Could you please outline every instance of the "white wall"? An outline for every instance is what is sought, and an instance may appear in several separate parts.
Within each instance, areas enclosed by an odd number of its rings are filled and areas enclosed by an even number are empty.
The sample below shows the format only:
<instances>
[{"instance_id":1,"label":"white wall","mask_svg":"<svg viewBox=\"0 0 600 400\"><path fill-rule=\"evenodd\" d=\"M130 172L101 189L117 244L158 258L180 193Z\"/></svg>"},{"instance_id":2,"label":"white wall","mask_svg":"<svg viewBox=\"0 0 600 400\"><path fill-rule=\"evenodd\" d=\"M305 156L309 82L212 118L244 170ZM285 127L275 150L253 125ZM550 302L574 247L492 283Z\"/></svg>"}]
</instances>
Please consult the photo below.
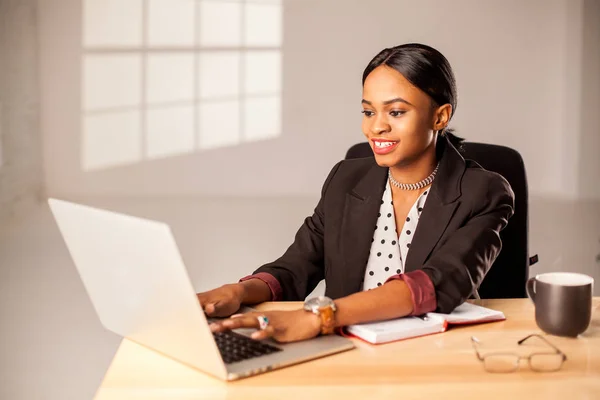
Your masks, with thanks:
<instances>
[{"instance_id":1,"label":"white wall","mask_svg":"<svg viewBox=\"0 0 600 400\"><path fill-rule=\"evenodd\" d=\"M3 131L2 112L3 106L0 102L0 168L2 168L3 164L3 151L2 147L3 135Z\"/></svg>"},{"instance_id":2,"label":"white wall","mask_svg":"<svg viewBox=\"0 0 600 400\"><path fill-rule=\"evenodd\" d=\"M317 197L324 177L349 146L361 140L360 123L361 73L368 62L381 48L411 41L425 42L441 50L454 66L459 88L459 103L453 124L460 134L471 140L508 145L518 149L525 159L530 187L530 235L531 253L540 253L541 261L531 273L549 270L580 270L600 276L596 255L600 252L600 112L600 2L593 0L422 1L352 0L284 0L283 20L282 135L278 138L100 170L84 172L81 167L82 51L82 0L39 0L42 115L45 178L48 194L61 197L120 196L294 196Z\"/></svg>"},{"instance_id":3,"label":"white wall","mask_svg":"<svg viewBox=\"0 0 600 400\"><path fill-rule=\"evenodd\" d=\"M598 147L598 113L598 76L594 73L600 51L596 43L582 36L594 30L592 15L583 12L584 7L597 9L598 2L557 0L501 1L362 1L308 0L284 1L283 79L283 136L276 139L92 172L82 172L80 158L81 62L82 12L80 0L46 0L40 2L40 38L45 170L48 193L61 196L98 194L107 195L315 195L331 166L341 157L348 146L361 140L359 107L361 72L372 56L383 47L411 41L428 43L439 49L449 58L456 72L460 96L454 126L469 139L509 145L521 151L527 164L532 195L600 199L600 185L585 184L600 168L600 162L591 145ZM595 85L582 84L583 75Z\"/></svg>"},{"instance_id":4,"label":"white wall","mask_svg":"<svg viewBox=\"0 0 600 400\"><path fill-rule=\"evenodd\" d=\"M36 4L35 0L0 0L0 216L0 223L11 217L23 215L40 201L43 183L41 151L41 137L39 129L39 107L37 25Z\"/></svg>"},{"instance_id":5,"label":"white wall","mask_svg":"<svg viewBox=\"0 0 600 400\"><path fill-rule=\"evenodd\" d=\"M600 199L600 114L598 110L600 103L600 0L585 0L577 16L584 22L582 26L573 21L574 25L579 27L581 56L583 61L579 71L575 70L574 75L580 74L580 85L579 90L580 108L573 107L575 115L579 114L580 125L579 158L578 162L579 180L579 187L583 198ZM600 217L597 222L600 226Z\"/></svg>"},{"instance_id":6,"label":"white wall","mask_svg":"<svg viewBox=\"0 0 600 400\"><path fill-rule=\"evenodd\" d=\"M600 276L596 256L600 251L600 112L600 26L600 2L594 0L430 1L284 0L283 33L282 137L274 139L102 170L84 172L81 167L82 51L82 6L80 0L40 0L40 31L42 122L45 179L49 195L64 197L115 196L308 196L317 198L324 176L350 145L362 140L360 129L360 79L363 68L377 51L385 47L411 41L425 42L441 50L453 64L459 87L459 104L453 124L467 139L509 145L520 151L526 161L530 186L530 252L540 253L541 261L531 273L553 270L578 270Z\"/></svg>"}]
</instances>

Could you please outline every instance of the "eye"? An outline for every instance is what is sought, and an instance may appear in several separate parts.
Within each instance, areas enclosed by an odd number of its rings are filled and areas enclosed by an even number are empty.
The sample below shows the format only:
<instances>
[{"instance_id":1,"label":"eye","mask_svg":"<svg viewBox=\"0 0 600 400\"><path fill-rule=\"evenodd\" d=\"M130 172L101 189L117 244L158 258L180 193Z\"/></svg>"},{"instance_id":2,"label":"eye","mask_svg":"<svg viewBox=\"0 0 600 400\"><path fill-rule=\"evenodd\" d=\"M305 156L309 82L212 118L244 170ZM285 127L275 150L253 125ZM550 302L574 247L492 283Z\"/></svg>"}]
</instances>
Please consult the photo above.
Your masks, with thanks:
<instances>
[{"instance_id":1,"label":"eye","mask_svg":"<svg viewBox=\"0 0 600 400\"><path fill-rule=\"evenodd\" d=\"M370 117L374 115L374 112L373 112L369 110L364 110L360 112L363 113L366 117Z\"/></svg>"},{"instance_id":2,"label":"eye","mask_svg":"<svg viewBox=\"0 0 600 400\"><path fill-rule=\"evenodd\" d=\"M388 113L393 117L398 117L404 114L407 111L397 110L393 110Z\"/></svg>"}]
</instances>

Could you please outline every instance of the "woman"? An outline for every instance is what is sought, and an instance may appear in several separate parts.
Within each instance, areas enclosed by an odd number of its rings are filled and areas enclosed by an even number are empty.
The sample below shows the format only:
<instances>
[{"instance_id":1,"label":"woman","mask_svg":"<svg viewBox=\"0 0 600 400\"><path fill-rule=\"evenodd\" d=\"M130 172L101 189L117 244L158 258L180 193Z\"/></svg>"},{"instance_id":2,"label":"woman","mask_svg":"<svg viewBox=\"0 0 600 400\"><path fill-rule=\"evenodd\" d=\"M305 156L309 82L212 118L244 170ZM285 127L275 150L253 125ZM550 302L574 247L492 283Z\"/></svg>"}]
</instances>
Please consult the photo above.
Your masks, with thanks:
<instances>
[{"instance_id":1,"label":"woman","mask_svg":"<svg viewBox=\"0 0 600 400\"><path fill-rule=\"evenodd\" d=\"M264 266L239 282L197 295L208 316L228 316L237 311L242 304L253 304L271 300L303 300L323 278L326 282L326 297L310 300L299 311L278 311L237 315L210 326L214 332L247 326L260 329L253 334L254 339L272 338L283 342L301 340L332 332L337 327L435 311L448 313L474 294L501 249L499 233L506 225L513 212L514 196L508 183L499 175L485 170L475 163L462 158L454 145L460 145L460 140L447 131L447 127L456 109L457 94L454 76L447 59L435 49L421 44L407 44L383 50L368 65L363 74L363 131L376 157L342 161L335 166L324 183L321 198L312 216L307 218L297 233L294 242L280 259Z\"/></svg>"}]
</instances>

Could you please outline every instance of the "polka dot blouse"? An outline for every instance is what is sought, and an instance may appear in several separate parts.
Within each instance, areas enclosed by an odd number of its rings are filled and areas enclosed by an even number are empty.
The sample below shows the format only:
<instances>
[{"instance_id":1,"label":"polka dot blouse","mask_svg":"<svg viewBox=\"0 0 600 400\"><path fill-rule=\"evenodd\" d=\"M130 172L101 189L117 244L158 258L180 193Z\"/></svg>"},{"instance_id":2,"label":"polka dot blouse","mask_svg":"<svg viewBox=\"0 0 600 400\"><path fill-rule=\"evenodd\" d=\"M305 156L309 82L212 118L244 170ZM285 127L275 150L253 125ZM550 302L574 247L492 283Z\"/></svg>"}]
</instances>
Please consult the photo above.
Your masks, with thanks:
<instances>
[{"instance_id":1,"label":"polka dot blouse","mask_svg":"<svg viewBox=\"0 0 600 400\"><path fill-rule=\"evenodd\" d=\"M390 184L388 180L385 188L375 229L363 284L363 290L368 290L383 285L390 276L404 273L404 262L407 256L413 236L416 230L418 222L429 192L429 187L420 195L410 210L398 236L396 224Z\"/></svg>"}]
</instances>

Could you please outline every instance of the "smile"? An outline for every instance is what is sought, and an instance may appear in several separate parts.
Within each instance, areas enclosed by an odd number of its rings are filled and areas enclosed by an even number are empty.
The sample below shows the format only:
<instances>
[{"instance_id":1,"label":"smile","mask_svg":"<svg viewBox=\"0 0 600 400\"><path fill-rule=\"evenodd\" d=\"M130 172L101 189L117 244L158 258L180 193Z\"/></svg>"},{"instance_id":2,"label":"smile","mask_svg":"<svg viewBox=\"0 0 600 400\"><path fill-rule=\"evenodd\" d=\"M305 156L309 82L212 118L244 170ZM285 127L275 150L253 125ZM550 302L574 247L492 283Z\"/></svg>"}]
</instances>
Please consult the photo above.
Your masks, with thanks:
<instances>
[{"instance_id":1,"label":"smile","mask_svg":"<svg viewBox=\"0 0 600 400\"><path fill-rule=\"evenodd\" d=\"M386 154L392 151L397 146L399 142L393 141L372 140L373 146L373 150L375 154Z\"/></svg>"}]
</instances>

